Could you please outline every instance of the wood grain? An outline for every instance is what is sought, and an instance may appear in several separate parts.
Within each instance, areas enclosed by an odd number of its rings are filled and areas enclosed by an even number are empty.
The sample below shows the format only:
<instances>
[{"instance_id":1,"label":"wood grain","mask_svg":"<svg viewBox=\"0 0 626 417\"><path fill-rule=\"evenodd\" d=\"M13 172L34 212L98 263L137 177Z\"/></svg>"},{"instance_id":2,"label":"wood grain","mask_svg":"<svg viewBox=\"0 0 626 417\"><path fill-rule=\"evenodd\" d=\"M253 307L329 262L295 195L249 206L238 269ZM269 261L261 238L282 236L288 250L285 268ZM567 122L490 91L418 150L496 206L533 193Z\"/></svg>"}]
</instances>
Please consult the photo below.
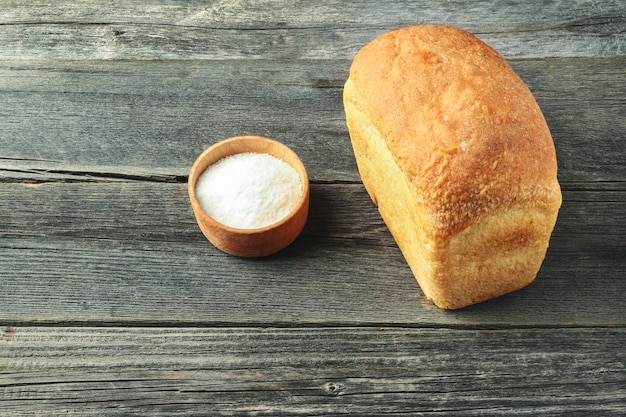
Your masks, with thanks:
<instances>
[{"instance_id":1,"label":"wood grain","mask_svg":"<svg viewBox=\"0 0 626 417\"><path fill-rule=\"evenodd\" d=\"M293 61L277 64L272 60L140 62L6 61L0 60L0 121L4 129L0 138L0 181L72 179L74 172L80 176L146 177L168 181L187 176L192 163L205 148L222 139L243 134L267 136L287 144L303 159L312 181L343 181L360 182L349 140L342 104L342 88L348 73L350 61ZM516 61L512 65L533 90L550 126L557 148L560 181L626 181L626 154L621 151L621 139L626 127L626 85L623 81L626 55L618 57Z\"/></svg>"},{"instance_id":2,"label":"wood grain","mask_svg":"<svg viewBox=\"0 0 626 417\"><path fill-rule=\"evenodd\" d=\"M311 415L520 415L617 416L626 409L625 334L626 325L626 155L623 150L626 115L626 6L623 1L408 1L363 2L331 0L322 2L165 0L96 2L88 0L29 2L10 0L0 3L0 416L90 416ZM425 300L400 253L361 184L347 134L341 96L352 57L367 41L388 30L420 23L444 23L470 30L500 51L530 87L546 117L555 141L564 201L547 256L536 282L522 291L460 311L444 312ZM245 260L226 255L207 243L196 225L185 187L192 161L205 149L222 138L246 134L269 136L287 144L303 159L311 178L311 214L301 237L285 251L264 260Z\"/></svg>"},{"instance_id":3,"label":"wood grain","mask_svg":"<svg viewBox=\"0 0 626 417\"><path fill-rule=\"evenodd\" d=\"M256 261L244 260L223 254L205 240L195 222L184 184L106 182L102 183L50 183L35 187L16 184L0 186L0 276L5 277L0 284L0 320L9 321L170 323L311 323L324 322L350 324L369 323L450 324L519 325L626 324L626 257L624 210L626 189L567 191L548 254L536 283L518 293L458 312L441 312L425 300L405 262L361 184L312 184L310 217L303 233L291 247L271 258ZM607 302L607 288L611 288L611 302Z\"/></svg>"},{"instance_id":4,"label":"wood grain","mask_svg":"<svg viewBox=\"0 0 626 417\"><path fill-rule=\"evenodd\" d=\"M148 415L152 416L231 415L432 415L456 416L495 415L620 415L626 402L625 329L552 329L466 330L394 328L231 328L209 329L177 328L40 328L5 327L0 338L0 415L20 416L25 415Z\"/></svg>"},{"instance_id":5,"label":"wood grain","mask_svg":"<svg viewBox=\"0 0 626 417\"><path fill-rule=\"evenodd\" d=\"M491 4L458 1L434 3L429 1L344 2L336 0L320 3L272 1L243 2L221 1L208 3L199 1L188 2L164 1L157 5L121 0L100 5L86 0L75 2L58 1L49 5L12 2L4 6L0 18L0 58L113 59L253 59L257 58L286 59L351 59L361 46L380 34L404 26L429 23L447 24L471 31L502 52L505 57L541 58L545 57L602 56L623 54L626 40L623 30L625 18L623 1L607 0L599 3L582 0L570 1L565 8L560 2L524 1L503 1Z\"/></svg>"}]
</instances>

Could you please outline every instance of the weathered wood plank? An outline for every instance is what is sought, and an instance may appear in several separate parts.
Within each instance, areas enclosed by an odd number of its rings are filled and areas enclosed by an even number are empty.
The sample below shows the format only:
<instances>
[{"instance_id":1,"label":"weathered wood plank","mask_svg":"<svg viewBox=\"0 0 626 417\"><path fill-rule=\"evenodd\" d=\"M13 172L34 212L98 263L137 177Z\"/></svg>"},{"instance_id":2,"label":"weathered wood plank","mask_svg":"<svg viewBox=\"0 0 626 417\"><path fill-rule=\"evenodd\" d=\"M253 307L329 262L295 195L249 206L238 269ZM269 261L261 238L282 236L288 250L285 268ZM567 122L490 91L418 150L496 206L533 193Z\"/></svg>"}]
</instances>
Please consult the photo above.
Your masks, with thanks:
<instances>
[{"instance_id":1,"label":"weathered wood plank","mask_svg":"<svg viewBox=\"0 0 626 417\"><path fill-rule=\"evenodd\" d=\"M274 61L228 61L135 62L0 61L0 181L39 181L71 177L74 172L108 176L144 176L166 180L186 176L193 161L202 150L220 139L241 134L258 134L273 137L288 144L303 158L313 181L359 181L345 122L342 104L342 88L351 61L289 61L279 65ZM516 61L512 64L534 92L551 128L556 143L562 181L626 181L626 157L621 139L626 128L626 87L623 70L626 66L626 54L618 57Z\"/></svg>"},{"instance_id":2,"label":"weathered wood plank","mask_svg":"<svg viewBox=\"0 0 626 417\"><path fill-rule=\"evenodd\" d=\"M297 243L276 256L260 260L243 260L220 253L203 238L195 223L184 184L129 182L105 182L101 183L50 183L35 187L9 183L0 185L0 320L14 322L42 321L47 322L160 323L337 323L345 325L369 323L521 325L626 324L626 252L624 210L626 190L617 187L564 191L565 200L545 263L536 282L520 292L458 312L441 312L425 300L397 247L360 184L312 184L310 219Z\"/></svg>"},{"instance_id":3,"label":"weathered wood plank","mask_svg":"<svg viewBox=\"0 0 626 417\"><path fill-rule=\"evenodd\" d=\"M314 177L329 180L356 180L357 176L341 105L341 88L347 76L347 62L340 66L335 62L305 63L278 65L273 61L251 62L232 61L214 62L87 62L77 65L71 62L21 62L1 61L4 70L0 76L0 124L3 128L0 137L0 167L30 172L39 169L58 171L92 171L144 175L186 176L192 163L202 150L219 139L244 134L257 134L273 137L286 143L302 156ZM3 172L11 177L16 172Z\"/></svg>"},{"instance_id":4,"label":"weathered wood plank","mask_svg":"<svg viewBox=\"0 0 626 417\"><path fill-rule=\"evenodd\" d=\"M71 415L109 416L130 414L155 416L228 415L432 415L468 416L483 415L505 416L514 415L621 415L626 405L626 332L623 328L593 329L544 329L470 330L391 328L223 328L217 329L165 328L57 328L4 327L0 336L0 415Z\"/></svg>"},{"instance_id":5,"label":"weathered wood plank","mask_svg":"<svg viewBox=\"0 0 626 417\"><path fill-rule=\"evenodd\" d=\"M439 23L457 26L475 33L502 52L506 57L595 56L624 54L626 42L624 31L626 8L620 0L590 2L582 0L570 1L565 8L560 2L530 1L507 1L491 4L455 1L435 4L429 1L346 2L342 1L310 2L260 1L250 2L192 2L164 1L157 5L147 2L117 1L100 4L83 0L75 2L58 1L47 4L24 2L4 2L0 15L0 58L132 59L179 59L266 58L281 59L336 58L351 59L361 46L379 34L403 26L427 23Z\"/></svg>"},{"instance_id":6,"label":"weathered wood plank","mask_svg":"<svg viewBox=\"0 0 626 417\"><path fill-rule=\"evenodd\" d=\"M620 415L626 407L626 240L626 154L622 151L626 117L626 6L622 0L556 2L507 0L495 2L445 1L325 2L160 0L156 2L117 0L100 4L87 0L32 2L7 0L0 8L0 416L43 415L331 415ZM460 311L443 312L425 300L400 253L359 181L344 121L340 92L355 51L381 32L416 23L447 23L472 31L506 56L539 100L555 138L565 201L538 281L520 292ZM311 216L302 236L288 249L268 259L243 260L220 253L202 237L193 219L184 184L191 163L202 150L221 138L246 133L270 136L285 142L303 157L312 179Z\"/></svg>"}]
</instances>

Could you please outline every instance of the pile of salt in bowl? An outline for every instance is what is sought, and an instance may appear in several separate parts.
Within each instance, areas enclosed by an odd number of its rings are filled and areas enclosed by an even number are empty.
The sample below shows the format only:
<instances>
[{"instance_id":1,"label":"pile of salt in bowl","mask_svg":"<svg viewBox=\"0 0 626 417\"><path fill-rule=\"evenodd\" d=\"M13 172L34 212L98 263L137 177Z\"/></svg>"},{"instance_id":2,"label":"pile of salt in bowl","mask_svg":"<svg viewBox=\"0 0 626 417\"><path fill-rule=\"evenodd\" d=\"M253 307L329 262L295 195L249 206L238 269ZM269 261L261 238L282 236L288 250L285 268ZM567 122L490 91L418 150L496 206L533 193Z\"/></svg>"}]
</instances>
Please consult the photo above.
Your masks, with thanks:
<instances>
[{"instance_id":1,"label":"pile of salt in bowl","mask_svg":"<svg viewBox=\"0 0 626 417\"><path fill-rule=\"evenodd\" d=\"M204 211L215 220L227 226L242 229L253 229L262 228L276 223L290 214L296 207L303 193L303 186L295 169L285 162L269 154L247 152L228 156L209 166L199 177L196 186L197 199Z\"/></svg>"}]
</instances>

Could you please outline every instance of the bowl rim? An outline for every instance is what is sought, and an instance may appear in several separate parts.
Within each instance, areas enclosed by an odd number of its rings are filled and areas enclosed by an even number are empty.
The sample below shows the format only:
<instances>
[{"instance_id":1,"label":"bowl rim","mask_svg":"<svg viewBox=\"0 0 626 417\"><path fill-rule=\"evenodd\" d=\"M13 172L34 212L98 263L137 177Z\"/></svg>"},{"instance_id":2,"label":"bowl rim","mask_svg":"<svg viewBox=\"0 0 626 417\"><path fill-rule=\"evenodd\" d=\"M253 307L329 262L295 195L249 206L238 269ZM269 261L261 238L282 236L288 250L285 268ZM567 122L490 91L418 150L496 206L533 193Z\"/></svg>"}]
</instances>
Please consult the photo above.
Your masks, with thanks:
<instances>
[{"instance_id":1,"label":"bowl rim","mask_svg":"<svg viewBox=\"0 0 626 417\"><path fill-rule=\"evenodd\" d=\"M309 198L310 191L309 178L306 167L301 159L293 150L283 143L269 137L250 135L243 135L227 138L219 141L213 144L203 151L196 159L192 165L188 179L188 190L190 198L197 206L208 220L217 226L231 233L242 234L260 234L276 228L288 221L298 213ZM201 205L196 194L196 184L201 174L211 165L229 156L248 152L253 153L268 154L281 160L286 163L294 169L298 175L302 184L302 192L297 203L291 211L279 220L269 225L258 228L239 228L227 225L215 219L207 213ZM269 152L250 150L243 150L226 155L207 165L200 171L200 167L204 159L218 149L233 142L255 142L278 147L292 156L293 161L296 161L299 167L294 167L293 164Z\"/></svg>"}]
</instances>

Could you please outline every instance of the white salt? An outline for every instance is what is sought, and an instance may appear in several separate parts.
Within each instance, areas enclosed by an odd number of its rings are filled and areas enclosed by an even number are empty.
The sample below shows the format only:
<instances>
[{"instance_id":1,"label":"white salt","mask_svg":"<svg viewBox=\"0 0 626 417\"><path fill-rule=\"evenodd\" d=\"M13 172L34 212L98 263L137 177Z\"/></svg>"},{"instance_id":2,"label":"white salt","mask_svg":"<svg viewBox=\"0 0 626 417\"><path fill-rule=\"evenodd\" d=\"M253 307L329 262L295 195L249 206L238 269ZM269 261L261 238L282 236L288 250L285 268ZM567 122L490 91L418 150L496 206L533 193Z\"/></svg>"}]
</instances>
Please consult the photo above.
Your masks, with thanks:
<instances>
[{"instance_id":1,"label":"white salt","mask_svg":"<svg viewBox=\"0 0 626 417\"><path fill-rule=\"evenodd\" d=\"M206 213L218 222L234 228L249 229L260 228L276 223L285 217L295 208L303 193L303 187L298 174L295 169L283 161L271 155L262 153L240 153L222 159L208 167L200 176L196 185L196 195L201 206Z\"/></svg>"}]
</instances>

